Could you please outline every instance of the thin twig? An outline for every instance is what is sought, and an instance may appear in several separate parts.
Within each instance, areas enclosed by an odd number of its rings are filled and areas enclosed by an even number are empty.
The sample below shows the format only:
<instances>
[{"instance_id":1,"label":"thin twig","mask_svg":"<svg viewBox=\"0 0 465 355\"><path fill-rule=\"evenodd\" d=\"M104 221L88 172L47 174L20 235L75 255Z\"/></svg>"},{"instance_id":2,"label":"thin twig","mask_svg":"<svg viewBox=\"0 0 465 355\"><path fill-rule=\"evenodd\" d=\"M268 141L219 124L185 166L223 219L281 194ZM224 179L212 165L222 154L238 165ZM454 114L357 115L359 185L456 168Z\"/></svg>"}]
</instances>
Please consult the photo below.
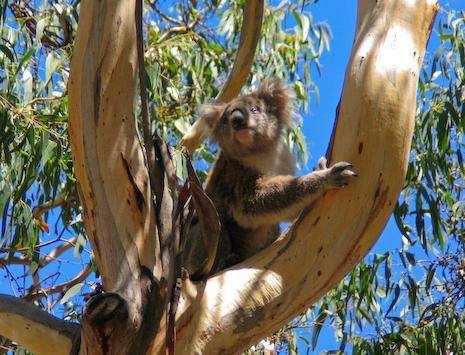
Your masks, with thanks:
<instances>
[{"instance_id":1,"label":"thin twig","mask_svg":"<svg viewBox=\"0 0 465 355\"><path fill-rule=\"evenodd\" d=\"M175 35L185 34L191 31L191 27L187 26L177 26L179 27L175 27L169 28L164 34L159 37L158 42L160 43L165 41Z\"/></svg>"},{"instance_id":2,"label":"thin twig","mask_svg":"<svg viewBox=\"0 0 465 355\"><path fill-rule=\"evenodd\" d=\"M68 240L63 240L59 235L59 237L53 240L36 245L31 248L35 249L39 249L43 247L45 247L54 243L61 242L59 241L63 241L66 243L70 242L74 237ZM29 247L22 247L24 248L20 248L13 250L16 252L22 252L26 251L30 249ZM0 252L8 252L13 248L0 248Z\"/></svg>"},{"instance_id":3,"label":"thin twig","mask_svg":"<svg viewBox=\"0 0 465 355\"><path fill-rule=\"evenodd\" d=\"M25 258L12 256L9 256L3 259L0 259L0 269L3 268L4 268L8 265L27 265L30 263L29 259Z\"/></svg>"},{"instance_id":4,"label":"thin twig","mask_svg":"<svg viewBox=\"0 0 465 355\"><path fill-rule=\"evenodd\" d=\"M153 3L149 1L148 3L149 5L155 13L167 22L169 22L178 25L183 25L183 24L182 20L177 20L167 15L160 11L154 1Z\"/></svg>"},{"instance_id":5,"label":"thin twig","mask_svg":"<svg viewBox=\"0 0 465 355\"><path fill-rule=\"evenodd\" d=\"M24 296L23 299L27 301L33 301L52 294L63 293L70 289L73 286L83 281L90 275L91 271L91 266L89 263L77 276L61 284L56 285L47 289L42 289L32 294Z\"/></svg>"},{"instance_id":6,"label":"thin twig","mask_svg":"<svg viewBox=\"0 0 465 355\"><path fill-rule=\"evenodd\" d=\"M194 30L195 26L198 25L202 18L202 17L198 16L194 21L189 24L186 25L169 28L158 40L159 43L163 42L175 35L184 34L188 33Z\"/></svg>"},{"instance_id":7,"label":"thin twig","mask_svg":"<svg viewBox=\"0 0 465 355\"><path fill-rule=\"evenodd\" d=\"M75 246L78 237L74 237L66 241L60 246L53 250L44 257L39 261L39 266L44 266L57 259L58 257L71 248Z\"/></svg>"},{"instance_id":8,"label":"thin twig","mask_svg":"<svg viewBox=\"0 0 465 355\"><path fill-rule=\"evenodd\" d=\"M75 245L77 239L78 238L74 237L68 240L67 240L60 246L50 252L45 256L38 261L37 263L39 267L45 266L54 260L55 260L61 255ZM0 259L0 268L6 267L6 265L23 265L27 266L31 264L32 260L28 257L18 257L11 255L3 259ZM24 251L28 250L28 248L24 248ZM20 250L15 250L16 252Z\"/></svg>"},{"instance_id":9,"label":"thin twig","mask_svg":"<svg viewBox=\"0 0 465 355\"><path fill-rule=\"evenodd\" d=\"M50 201L42 205L40 205L34 208L32 212L33 216L38 219L41 215L52 209L63 205L67 203L67 200L63 197L59 197L55 199Z\"/></svg>"},{"instance_id":10,"label":"thin twig","mask_svg":"<svg viewBox=\"0 0 465 355\"><path fill-rule=\"evenodd\" d=\"M63 98L63 96L52 96L50 97L37 97L28 102L25 106L31 106L37 103L38 102L42 102L59 100Z\"/></svg>"}]
</instances>

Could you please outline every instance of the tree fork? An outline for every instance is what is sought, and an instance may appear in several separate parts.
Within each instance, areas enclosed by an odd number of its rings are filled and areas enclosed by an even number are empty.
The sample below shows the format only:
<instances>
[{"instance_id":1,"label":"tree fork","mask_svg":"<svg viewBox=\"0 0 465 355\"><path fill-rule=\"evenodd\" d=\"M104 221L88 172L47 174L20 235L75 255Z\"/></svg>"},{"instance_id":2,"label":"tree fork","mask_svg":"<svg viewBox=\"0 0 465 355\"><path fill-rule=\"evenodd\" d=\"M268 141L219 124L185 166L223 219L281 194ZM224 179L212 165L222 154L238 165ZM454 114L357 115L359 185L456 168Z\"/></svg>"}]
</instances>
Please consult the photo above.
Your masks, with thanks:
<instances>
[{"instance_id":1,"label":"tree fork","mask_svg":"<svg viewBox=\"0 0 465 355\"><path fill-rule=\"evenodd\" d=\"M357 181L343 191L331 191L318 201L309 212L303 214L279 240L266 249L242 263L200 282L185 280L176 316L176 353L238 353L278 329L324 294L361 260L379 236L393 208L403 184L413 130L418 75L438 4L435 0L359 0L357 32L347 72L330 154L332 161L351 161L360 172ZM137 61L134 1L120 0L82 1L79 28L69 84L70 104L70 132L74 161L87 230L106 292L95 296L86 307L81 328L80 353L137 353L160 354L165 352L166 316L154 324L167 294L160 283L162 271L155 212L144 152L137 133L134 110ZM70 324L71 334L60 334L51 322L39 320L32 309L21 313L22 303L0 309L0 331L38 354L48 352L43 347L43 329L53 332L55 345L66 353L71 352L76 326ZM251 6L261 2L250 1Z\"/></svg>"},{"instance_id":2,"label":"tree fork","mask_svg":"<svg viewBox=\"0 0 465 355\"><path fill-rule=\"evenodd\" d=\"M105 0L100 2L82 2L81 17L69 85L70 95L70 136L86 226L102 277L105 293L94 295L84 309L81 353L145 353L151 338L157 334L170 335L171 331L166 331L168 317L166 312L175 280L173 239L179 234L178 220L173 218L173 212L176 208L177 190L173 184L171 157L162 139L156 139L152 150L148 113L143 62L142 23L142 1ZM236 95L249 73L260 30L263 10L263 0L246 3L244 11L244 22L238 56L223 95ZM136 132L135 103L136 72L139 68L146 152ZM152 204L151 193L157 194L157 207ZM167 343L174 344L171 338ZM141 341L145 346L138 346Z\"/></svg>"},{"instance_id":3,"label":"tree fork","mask_svg":"<svg viewBox=\"0 0 465 355\"><path fill-rule=\"evenodd\" d=\"M346 74L337 123L334 129L329 155L332 162L347 161L352 162L359 172L359 178L346 189L329 192L315 204L309 212L303 214L277 242L253 257L200 283L186 285L179 307L177 345L178 353L239 353L281 327L318 299L346 275L366 254L378 238L391 214L404 182L414 123L418 77L436 13L439 7L436 0L378 0L359 0L355 42Z\"/></svg>"}]
</instances>

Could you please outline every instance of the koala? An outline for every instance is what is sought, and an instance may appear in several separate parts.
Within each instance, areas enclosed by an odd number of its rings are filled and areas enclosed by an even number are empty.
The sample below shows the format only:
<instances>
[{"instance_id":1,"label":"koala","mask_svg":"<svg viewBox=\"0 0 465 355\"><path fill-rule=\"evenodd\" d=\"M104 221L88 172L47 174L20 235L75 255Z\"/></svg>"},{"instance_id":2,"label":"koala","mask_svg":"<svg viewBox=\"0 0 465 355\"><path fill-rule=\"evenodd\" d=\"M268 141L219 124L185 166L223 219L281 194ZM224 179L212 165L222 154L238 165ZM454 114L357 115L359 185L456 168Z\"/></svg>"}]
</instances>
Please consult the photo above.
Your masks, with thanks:
<instances>
[{"instance_id":1,"label":"koala","mask_svg":"<svg viewBox=\"0 0 465 355\"><path fill-rule=\"evenodd\" d=\"M293 116L291 91L279 80L263 82L256 91L239 97L227 102L213 102L202 105L195 129L202 129L202 135L210 136L218 145L220 149L217 158L207 179L205 191L212 201L217 210L221 224L221 233L213 272L226 268L255 254L275 241L280 233L280 222L291 221L307 206L320 197L326 190L345 187L356 175L350 163L339 162L328 168L324 158L320 159L317 169L309 174L298 177L292 175L295 169L294 158L284 140L283 132L291 122ZM202 253L200 243L196 246L188 243L186 257L186 267L191 275L195 274L206 255ZM191 241L198 240L195 217L192 226Z\"/></svg>"}]
</instances>

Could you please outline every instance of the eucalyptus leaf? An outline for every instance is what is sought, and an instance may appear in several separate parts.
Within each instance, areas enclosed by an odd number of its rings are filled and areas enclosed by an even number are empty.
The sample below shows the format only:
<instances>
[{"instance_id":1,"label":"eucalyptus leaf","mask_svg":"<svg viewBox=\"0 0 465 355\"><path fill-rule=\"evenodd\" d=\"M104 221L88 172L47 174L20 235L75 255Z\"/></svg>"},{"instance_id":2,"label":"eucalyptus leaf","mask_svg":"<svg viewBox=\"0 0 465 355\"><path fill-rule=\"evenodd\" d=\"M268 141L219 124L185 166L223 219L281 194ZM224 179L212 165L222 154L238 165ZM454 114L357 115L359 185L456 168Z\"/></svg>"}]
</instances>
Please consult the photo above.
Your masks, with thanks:
<instances>
[{"instance_id":1,"label":"eucalyptus leaf","mask_svg":"<svg viewBox=\"0 0 465 355\"><path fill-rule=\"evenodd\" d=\"M82 289L83 285L83 283L79 283L75 285L74 285L67 290L62 298L61 297L60 303L63 304L67 302L70 298L74 296Z\"/></svg>"}]
</instances>

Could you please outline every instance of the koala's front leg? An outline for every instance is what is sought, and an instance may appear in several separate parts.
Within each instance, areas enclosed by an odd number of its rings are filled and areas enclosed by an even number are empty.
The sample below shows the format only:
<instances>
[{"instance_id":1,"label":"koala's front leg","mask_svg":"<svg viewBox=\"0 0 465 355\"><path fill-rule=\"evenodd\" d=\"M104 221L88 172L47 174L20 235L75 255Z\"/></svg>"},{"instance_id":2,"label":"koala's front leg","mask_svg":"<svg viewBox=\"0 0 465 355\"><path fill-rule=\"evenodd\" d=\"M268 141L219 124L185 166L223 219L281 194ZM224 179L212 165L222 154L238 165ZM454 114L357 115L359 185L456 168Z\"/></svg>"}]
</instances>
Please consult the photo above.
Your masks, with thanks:
<instances>
[{"instance_id":1,"label":"koala's front leg","mask_svg":"<svg viewBox=\"0 0 465 355\"><path fill-rule=\"evenodd\" d=\"M243 195L238 204L233 210L233 216L242 227L249 228L255 228L266 225L271 225L295 218L302 209L307 206L318 198L326 191L333 188L339 188L347 185L350 179L358 176L352 169L352 164L345 162L339 162L328 168L326 165L326 159L321 158L319 162L318 169L302 177L284 176L280 176L259 179L255 187L252 191L246 191Z\"/></svg>"}]
</instances>

